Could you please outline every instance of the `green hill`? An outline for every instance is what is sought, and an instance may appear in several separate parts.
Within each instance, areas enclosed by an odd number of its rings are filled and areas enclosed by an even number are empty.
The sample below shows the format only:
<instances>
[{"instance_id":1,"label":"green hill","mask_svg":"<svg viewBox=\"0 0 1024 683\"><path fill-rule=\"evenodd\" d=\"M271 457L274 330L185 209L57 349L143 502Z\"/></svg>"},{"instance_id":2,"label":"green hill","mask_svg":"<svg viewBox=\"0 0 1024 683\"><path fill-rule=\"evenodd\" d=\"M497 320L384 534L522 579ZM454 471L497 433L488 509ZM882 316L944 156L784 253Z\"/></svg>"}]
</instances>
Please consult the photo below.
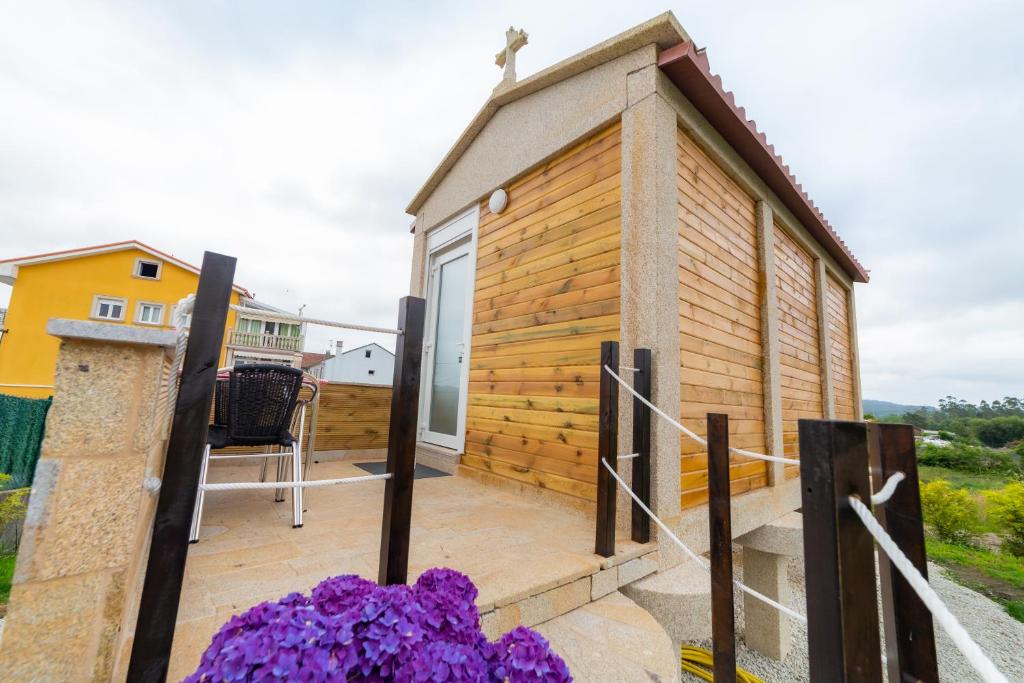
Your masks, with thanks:
<instances>
[{"instance_id":1,"label":"green hill","mask_svg":"<svg viewBox=\"0 0 1024 683\"><path fill-rule=\"evenodd\" d=\"M887 401L868 399L863 400L863 407L864 413L873 415L877 418L883 418L892 415L901 415L907 412L922 409L929 411L936 410L931 406L912 405L900 404Z\"/></svg>"}]
</instances>

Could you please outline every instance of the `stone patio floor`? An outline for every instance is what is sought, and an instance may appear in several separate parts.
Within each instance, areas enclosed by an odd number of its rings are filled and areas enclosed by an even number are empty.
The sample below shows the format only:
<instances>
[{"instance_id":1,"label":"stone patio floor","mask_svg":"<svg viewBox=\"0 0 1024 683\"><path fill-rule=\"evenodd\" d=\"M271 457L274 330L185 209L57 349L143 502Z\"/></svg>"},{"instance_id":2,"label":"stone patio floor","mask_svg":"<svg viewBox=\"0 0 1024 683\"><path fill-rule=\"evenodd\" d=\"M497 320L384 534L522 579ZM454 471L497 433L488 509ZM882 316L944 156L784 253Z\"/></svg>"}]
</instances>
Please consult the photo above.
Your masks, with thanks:
<instances>
[{"instance_id":1,"label":"stone patio floor","mask_svg":"<svg viewBox=\"0 0 1024 683\"><path fill-rule=\"evenodd\" d=\"M211 492L208 496L199 543L190 547L168 680L179 680L194 670L212 635L229 617L261 601L276 599L292 591L306 592L328 576L353 573L375 580L377 575L384 481L376 481L307 490L304 528L292 530L290 500L275 504L271 490ZM594 521L585 515L461 477L449 476L415 481L409 574L411 581L428 568L445 565L468 574L480 590L478 605L482 613L597 573L610 562L593 554ZM214 464L211 468L211 482L254 480L259 465ZM323 479L367 474L350 461L334 460L314 465L311 478ZM641 556L648 547L626 541L620 542L613 564Z\"/></svg>"}]
</instances>

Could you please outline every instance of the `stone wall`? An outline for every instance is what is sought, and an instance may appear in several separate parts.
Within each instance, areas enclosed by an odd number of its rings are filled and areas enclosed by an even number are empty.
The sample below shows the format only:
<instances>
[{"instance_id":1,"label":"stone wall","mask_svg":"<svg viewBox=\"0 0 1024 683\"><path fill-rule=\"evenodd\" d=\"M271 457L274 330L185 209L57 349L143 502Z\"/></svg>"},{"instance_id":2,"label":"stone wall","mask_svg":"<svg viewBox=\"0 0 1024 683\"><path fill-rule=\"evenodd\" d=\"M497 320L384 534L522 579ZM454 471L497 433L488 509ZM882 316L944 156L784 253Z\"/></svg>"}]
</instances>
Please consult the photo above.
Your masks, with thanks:
<instances>
[{"instance_id":1,"label":"stone wall","mask_svg":"<svg viewBox=\"0 0 1024 683\"><path fill-rule=\"evenodd\" d=\"M81 321L50 320L48 331L61 340L57 361L54 397L25 522L5 626L0 641L0 670L6 680L123 680L157 497L143 488L145 477L162 472L167 428L165 384L174 337L172 332Z\"/></svg>"}]
</instances>

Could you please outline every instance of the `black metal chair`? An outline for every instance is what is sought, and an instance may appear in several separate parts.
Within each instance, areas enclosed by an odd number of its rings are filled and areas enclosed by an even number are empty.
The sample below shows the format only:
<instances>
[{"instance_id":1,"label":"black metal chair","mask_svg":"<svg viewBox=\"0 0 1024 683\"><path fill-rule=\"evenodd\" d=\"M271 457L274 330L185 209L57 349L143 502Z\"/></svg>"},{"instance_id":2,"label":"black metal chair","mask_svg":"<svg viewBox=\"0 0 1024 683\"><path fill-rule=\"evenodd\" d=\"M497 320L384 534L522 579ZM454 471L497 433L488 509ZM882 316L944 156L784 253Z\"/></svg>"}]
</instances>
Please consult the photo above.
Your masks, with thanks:
<instances>
[{"instance_id":1,"label":"black metal chair","mask_svg":"<svg viewBox=\"0 0 1024 683\"><path fill-rule=\"evenodd\" d=\"M281 453L254 454L248 457L280 458L286 457L284 448L289 450L292 463L292 480L297 483L302 481L301 452L301 435L293 436L289 430L296 407L303 380L303 372L296 368L270 364L239 365L229 372L226 382L218 379L215 394L214 421L210 426L200 474L200 485L194 510L190 541L198 541L210 460L239 456L212 455L211 451L236 446L280 446ZM292 489L293 511L293 527L301 527L302 489L296 485ZM243 482L238 488L247 488Z\"/></svg>"}]
</instances>

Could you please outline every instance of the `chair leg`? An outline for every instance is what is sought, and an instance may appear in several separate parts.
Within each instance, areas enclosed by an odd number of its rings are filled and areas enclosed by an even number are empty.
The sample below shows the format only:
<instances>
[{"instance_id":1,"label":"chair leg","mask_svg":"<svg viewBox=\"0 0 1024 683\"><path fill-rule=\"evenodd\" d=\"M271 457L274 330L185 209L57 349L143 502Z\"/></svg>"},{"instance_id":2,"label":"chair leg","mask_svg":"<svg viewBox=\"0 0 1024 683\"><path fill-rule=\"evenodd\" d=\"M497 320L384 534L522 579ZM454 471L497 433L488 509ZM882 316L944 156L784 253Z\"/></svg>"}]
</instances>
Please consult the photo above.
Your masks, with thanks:
<instances>
[{"instance_id":1,"label":"chair leg","mask_svg":"<svg viewBox=\"0 0 1024 683\"><path fill-rule=\"evenodd\" d=\"M197 543L199 539L199 532L203 507L205 498L205 490L201 487L207 483L207 479L210 455L211 449L208 443L205 448L201 465L199 481L200 486L197 494L190 531L189 543Z\"/></svg>"},{"instance_id":2,"label":"chair leg","mask_svg":"<svg viewBox=\"0 0 1024 683\"><path fill-rule=\"evenodd\" d=\"M277 481L280 482L284 479L285 470L284 457L276 457L277 465ZM275 491L275 495L274 502L284 502L284 488L277 488Z\"/></svg>"},{"instance_id":3,"label":"chair leg","mask_svg":"<svg viewBox=\"0 0 1024 683\"><path fill-rule=\"evenodd\" d=\"M309 480L310 478L311 465L313 464L314 459L312 451L304 454L305 461L304 465L303 474L303 480Z\"/></svg>"},{"instance_id":4,"label":"chair leg","mask_svg":"<svg viewBox=\"0 0 1024 683\"><path fill-rule=\"evenodd\" d=\"M303 506L302 502L303 498L303 489L296 485L292 490L293 514L293 528L299 528L303 526ZM301 458L301 452L299 443L293 441L292 448L292 481L295 483L301 483L302 479Z\"/></svg>"},{"instance_id":5,"label":"chair leg","mask_svg":"<svg viewBox=\"0 0 1024 683\"><path fill-rule=\"evenodd\" d=\"M266 482L266 477L268 469L268 462L271 458L263 458L261 468L259 479L260 484ZM271 453L273 448L268 447L265 449L265 453Z\"/></svg>"}]
</instances>

